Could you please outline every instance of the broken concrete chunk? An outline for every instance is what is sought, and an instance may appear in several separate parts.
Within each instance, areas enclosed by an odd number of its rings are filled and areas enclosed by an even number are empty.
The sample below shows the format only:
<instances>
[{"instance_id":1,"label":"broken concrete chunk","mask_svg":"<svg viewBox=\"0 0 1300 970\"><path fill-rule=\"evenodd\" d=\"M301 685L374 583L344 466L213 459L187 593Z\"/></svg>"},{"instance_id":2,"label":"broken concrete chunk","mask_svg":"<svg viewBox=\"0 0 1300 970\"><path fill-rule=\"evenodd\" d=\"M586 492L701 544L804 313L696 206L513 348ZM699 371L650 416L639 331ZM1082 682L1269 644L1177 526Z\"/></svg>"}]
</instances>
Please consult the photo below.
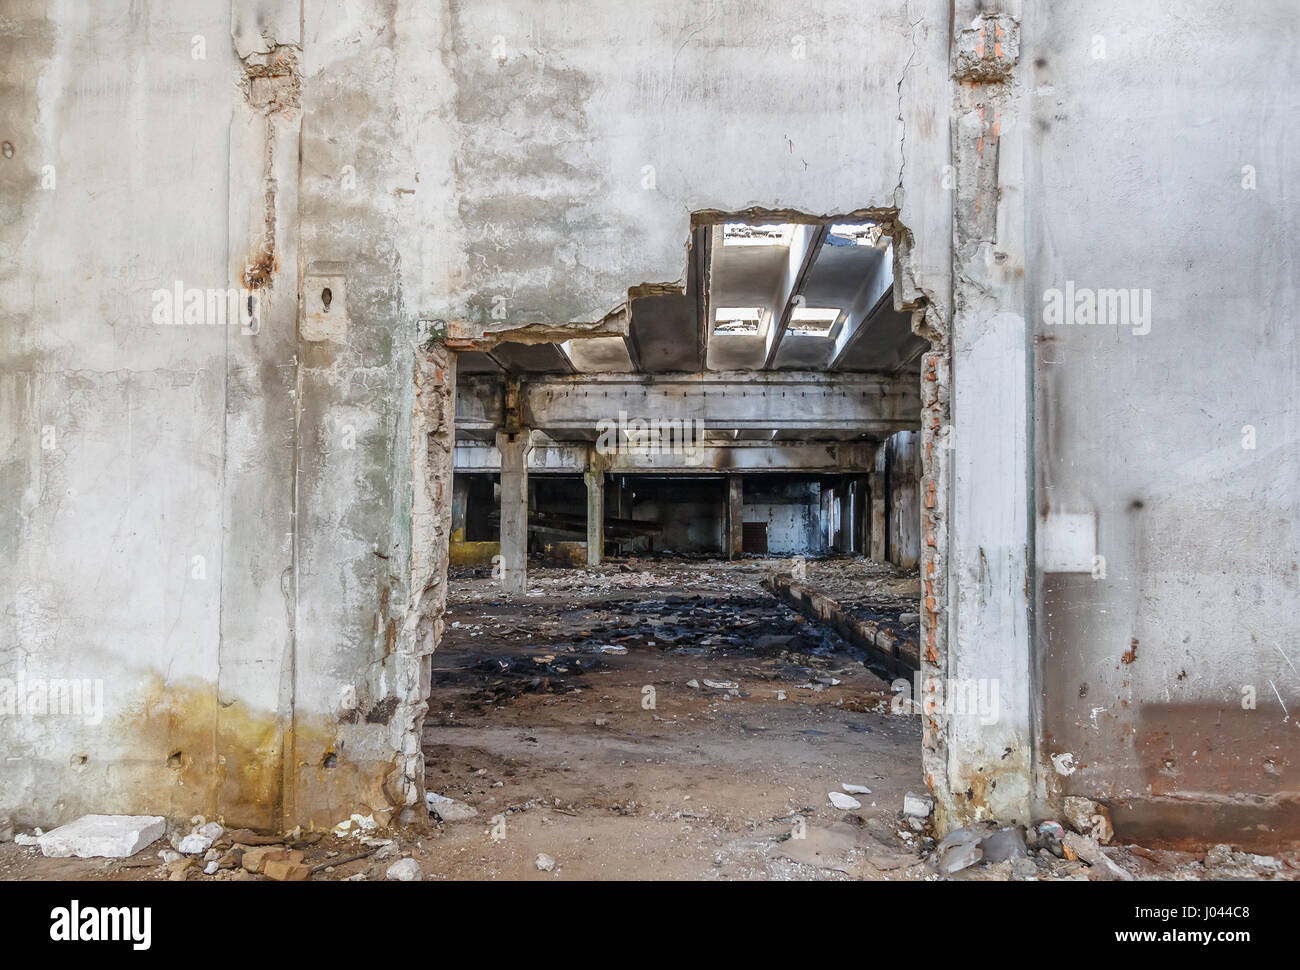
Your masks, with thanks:
<instances>
[{"instance_id":1,"label":"broken concrete chunk","mask_svg":"<svg viewBox=\"0 0 1300 970\"><path fill-rule=\"evenodd\" d=\"M828 797L831 802L837 809L846 810L855 810L861 808L861 802L854 798L846 794L836 791L828 792Z\"/></svg>"},{"instance_id":2,"label":"broken concrete chunk","mask_svg":"<svg viewBox=\"0 0 1300 970\"><path fill-rule=\"evenodd\" d=\"M1024 832L1020 826L1009 826L1000 829L982 840L980 844L985 862L994 864L1011 859L1024 858L1027 854Z\"/></svg>"},{"instance_id":3,"label":"broken concrete chunk","mask_svg":"<svg viewBox=\"0 0 1300 970\"><path fill-rule=\"evenodd\" d=\"M986 838L994 834L995 828L991 823L978 823L951 831L941 840L936 848L934 857L939 870L947 875L972 866L984 858L984 852L980 845Z\"/></svg>"},{"instance_id":4,"label":"broken concrete chunk","mask_svg":"<svg viewBox=\"0 0 1300 970\"><path fill-rule=\"evenodd\" d=\"M1080 860L1090 865L1101 874L1124 881L1131 881L1134 877L1107 857L1099 844L1091 837L1067 831L1062 841L1067 853L1067 859L1071 851Z\"/></svg>"},{"instance_id":5,"label":"broken concrete chunk","mask_svg":"<svg viewBox=\"0 0 1300 970\"><path fill-rule=\"evenodd\" d=\"M541 871L549 872L554 870L556 863L555 859L546 853L539 853L536 858L535 863L537 869Z\"/></svg>"},{"instance_id":6,"label":"broken concrete chunk","mask_svg":"<svg viewBox=\"0 0 1300 970\"><path fill-rule=\"evenodd\" d=\"M930 816L933 810L933 799L929 796L907 792L904 799L903 810L905 815L917 818L926 818Z\"/></svg>"},{"instance_id":7,"label":"broken concrete chunk","mask_svg":"<svg viewBox=\"0 0 1300 970\"><path fill-rule=\"evenodd\" d=\"M82 858L104 857L109 858L126 858L135 854L163 836L166 830L166 821L161 817L151 816L87 815L38 837L43 856L57 858L75 857Z\"/></svg>"},{"instance_id":8,"label":"broken concrete chunk","mask_svg":"<svg viewBox=\"0 0 1300 970\"><path fill-rule=\"evenodd\" d=\"M1097 803L1087 798L1075 796L1065 796L1064 802L1063 820L1078 833L1087 834L1091 827L1091 817L1099 812Z\"/></svg>"},{"instance_id":9,"label":"broken concrete chunk","mask_svg":"<svg viewBox=\"0 0 1300 970\"><path fill-rule=\"evenodd\" d=\"M478 813L476 809L466 803L431 792L426 792L426 804L430 812L446 823L461 821L475 817Z\"/></svg>"},{"instance_id":10,"label":"broken concrete chunk","mask_svg":"<svg viewBox=\"0 0 1300 970\"><path fill-rule=\"evenodd\" d=\"M350 835L358 835L364 832L375 831L379 826L373 814L364 816L354 813L351 817L340 822L334 828L335 834L343 836Z\"/></svg>"},{"instance_id":11,"label":"broken concrete chunk","mask_svg":"<svg viewBox=\"0 0 1300 970\"><path fill-rule=\"evenodd\" d=\"M950 874L973 866L983 858L983 852L978 841L966 841L952 844L937 854L937 865L940 871L946 874Z\"/></svg>"},{"instance_id":12,"label":"broken concrete chunk","mask_svg":"<svg viewBox=\"0 0 1300 970\"><path fill-rule=\"evenodd\" d=\"M707 687L720 690L737 690L739 686L737 682L731 681L716 681L708 679L704 679L703 683Z\"/></svg>"},{"instance_id":13,"label":"broken concrete chunk","mask_svg":"<svg viewBox=\"0 0 1300 970\"><path fill-rule=\"evenodd\" d=\"M183 837L176 846L178 852L188 855L196 855L205 853L211 846L213 840L205 835L192 833Z\"/></svg>"},{"instance_id":14,"label":"broken concrete chunk","mask_svg":"<svg viewBox=\"0 0 1300 970\"><path fill-rule=\"evenodd\" d=\"M11 818L7 816L0 816L0 843L13 841L14 837L14 830Z\"/></svg>"},{"instance_id":15,"label":"broken concrete chunk","mask_svg":"<svg viewBox=\"0 0 1300 970\"><path fill-rule=\"evenodd\" d=\"M851 794L871 794L871 790L867 787L862 785L849 783L841 783L841 787L844 792Z\"/></svg>"},{"instance_id":16,"label":"broken concrete chunk","mask_svg":"<svg viewBox=\"0 0 1300 970\"><path fill-rule=\"evenodd\" d=\"M1036 880L1038 877L1038 867L1031 857L1027 856L1020 856L1012 859L1012 873L1014 877L1024 880Z\"/></svg>"},{"instance_id":17,"label":"broken concrete chunk","mask_svg":"<svg viewBox=\"0 0 1300 970\"><path fill-rule=\"evenodd\" d=\"M1266 877L1282 872L1282 863L1273 857L1234 850L1229 844L1217 844L1206 853L1203 864L1206 870L1214 870L1219 878L1247 878Z\"/></svg>"},{"instance_id":18,"label":"broken concrete chunk","mask_svg":"<svg viewBox=\"0 0 1300 970\"><path fill-rule=\"evenodd\" d=\"M423 881L424 875L421 866L415 859L407 858L397 861L387 868L385 879L392 881Z\"/></svg>"}]
</instances>

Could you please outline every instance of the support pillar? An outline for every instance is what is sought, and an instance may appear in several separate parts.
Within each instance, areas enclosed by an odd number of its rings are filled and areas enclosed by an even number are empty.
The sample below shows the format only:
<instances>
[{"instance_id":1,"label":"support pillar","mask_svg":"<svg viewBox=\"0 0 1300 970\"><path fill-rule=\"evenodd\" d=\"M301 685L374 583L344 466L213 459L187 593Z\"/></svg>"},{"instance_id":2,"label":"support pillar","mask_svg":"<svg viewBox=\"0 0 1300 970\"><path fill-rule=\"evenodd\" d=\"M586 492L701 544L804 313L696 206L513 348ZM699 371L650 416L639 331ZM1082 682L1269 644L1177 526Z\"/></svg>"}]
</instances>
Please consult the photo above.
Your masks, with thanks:
<instances>
[{"instance_id":1,"label":"support pillar","mask_svg":"<svg viewBox=\"0 0 1300 970\"><path fill-rule=\"evenodd\" d=\"M604 504L605 474L601 469L585 471L584 476L587 488L587 561L589 566L597 566L601 564L604 544Z\"/></svg>"},{"instance_id":2,"label":"support pillar","mask_svg":"<svg viewBox=\"0 0 1300 970\"><path fill-rule=\"evenodd\" d=\"M869 549L869 541L868 486L866 476L857 476L854 480L852 489L853 501L853 528L852 551L865 556Z\"/></svg>"},{"instance_id":3,"label":"support pillar","mask_svg":"<svg viewBox=\"0 0 1300 970\"><path fill-rule=\"evenodd\" d=\"M741 475L729 475L727 479L727 503L726 510L727 538L727 557L733 560L741 557L743 553L743 481Z\"/></svg>"},{"instance_id":4,"label":"support pillar","mask_svg":"<svg viewBox=\"0 0 1300 970\"><path fill-rule=\"evenodd\" d=\"M868 477L869 483L870 506L869 541L868 555L871 560L882 563L886 562L886 528L887 524L885 486L885 476L883 472L872 472Z\"/></svg>"},{"instance_id":5,"label":"support pillar","mask_svg":"<svg viewBox=\"0 0 1300 970\"><path fill-rule=\"evenodd\" d=\"M850 554L852 550L852 512L851 479L847 476L843 476L840 481L837 491L839 502L839 520L837 542L838 551L844 554Z\"/></svg>"},{"instance_id":6,"label":"support pillar","mask_svg":"<svg viewBox=\"0 0 1300 970\"><path fill-rule=\"evenodd\" d=\"M528 494L527 456L531 448L531 432L524 430L511 434L499 432L496 436L496 445L501 457L500 522L500 548L499 575L503 592L518 594L525 592L527 580Z\"/></svg>"}]
</instances>

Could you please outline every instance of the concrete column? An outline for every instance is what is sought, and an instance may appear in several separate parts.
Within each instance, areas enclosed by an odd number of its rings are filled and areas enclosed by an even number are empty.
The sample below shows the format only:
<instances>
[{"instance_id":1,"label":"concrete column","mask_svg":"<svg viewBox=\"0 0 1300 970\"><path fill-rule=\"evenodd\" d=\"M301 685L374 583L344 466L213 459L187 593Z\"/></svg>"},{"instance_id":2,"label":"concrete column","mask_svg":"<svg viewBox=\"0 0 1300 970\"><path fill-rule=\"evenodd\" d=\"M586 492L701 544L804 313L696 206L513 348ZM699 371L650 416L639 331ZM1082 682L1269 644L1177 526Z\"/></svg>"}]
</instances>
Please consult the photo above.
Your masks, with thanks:
<instances>
[{"instance_id":1,"label":"concrete column","mask_svg":"<svg viewBox=\"0 0 1300 970\"><path fill-rule=\"evenodd\" d=\"M852 552L852 500L850 486L850 479L846 476L841 479L836 493L839 499L839 520L837 542L838 551L847 554Z\"/></svg>"},{"instance_id":2,"label":"concrete column","mask_svg":"<svg viewBox=\"0 0 1300 970\"><path fill-rule=\"evenodd\" d=\"M590 566L601 565L604 541L604 505L605 473L599 470L589 470L584 473L587 490L587 561Z\"/></svg>"},{"instance_id":3,"label":"concrete column","mask_svg":"<svg viewBox=\"0 0 1300 970\"><path fill-rule=\"evenodd\" d=\"M526 430L511 434L497 433L496 445L501 457L500 522L500 578L503 592L516 594L525 592L527 579L528 495L527 455L531 448L531 433Z\"/></svg>"},{"instance_id":4,"label":"concrete column","mask_svg":"<svg viewBox=\"0 0 1300 970\"><path fill-rule=\"evenodd\" d=\"M886 557L886 510L885 477L884 472L873 472L868 476L870 497L870 519L868 531L869 539L868 555L871 560L883 563Z\"/></svg>"},{"instance_id":5,"label":"concrete column","mask_svg":"<svg viewBox=\"0 0 1300 970\"><path fill-rule=\"evenodd\" d=\"M743 483L741 475L729 475L727 481L727 503L726 508L727 540L727 554L729 559L738 559L743 554Z\"/></svg>"},{"instance_id":6,"label":"concrete column","mask_svg":"<svg viewBox=\"0 0 1300 970\"><path fill-rule=\"evenodd\" d=\"M451 532L459 541L463 541L468 509L469 480L465 475L455 474L453 478L451 514Z\"/></svg>"},{"instance_id":7,"label":"concrete column","mask_svg":"<svg viewBox=\"0 0 1300 970\"><path fill-rule=\"evenodd\" d=\"M853 550L861 555L866 555L869 549L869 535L868 488L867 479L863 476L859 476L854 479L853 488L854 529L853 534Z\"/></svg>"},{"instance_id":8,"label":"concrete column","mask_svg":"<svg viewBox=\"0 0 1300 970\"><path fill-rule=\"evenodd\" d=\"M950 127L954 185L952 194L954 234L950 388L951 448L940 457L946 465L948 560L934 565L947 571L947 597L945 617L923 617L923 638L935 621L946 625L947 654L922 671L957 684L990 683L998 689L997 717L937 716L943 744L923 745L924 770L935 779L937 828L942 832L981 817L1024 822L1033 817L1034 763L1033 725L1038 691L1030 681L1036 660L1031 652L1030 569L1032 507L1031 380L1032 326L1026 317L1038 312L1038 294L1027 292L1024 188L1034 180L1024 167L1034 82L1032 64L1017 60L1019 3L1006 4L1007 13L989 14L977 0L956 0L952 6L955 103ZM1003 37L980 65L981 36Z\"/></svg>"}]
</instances>

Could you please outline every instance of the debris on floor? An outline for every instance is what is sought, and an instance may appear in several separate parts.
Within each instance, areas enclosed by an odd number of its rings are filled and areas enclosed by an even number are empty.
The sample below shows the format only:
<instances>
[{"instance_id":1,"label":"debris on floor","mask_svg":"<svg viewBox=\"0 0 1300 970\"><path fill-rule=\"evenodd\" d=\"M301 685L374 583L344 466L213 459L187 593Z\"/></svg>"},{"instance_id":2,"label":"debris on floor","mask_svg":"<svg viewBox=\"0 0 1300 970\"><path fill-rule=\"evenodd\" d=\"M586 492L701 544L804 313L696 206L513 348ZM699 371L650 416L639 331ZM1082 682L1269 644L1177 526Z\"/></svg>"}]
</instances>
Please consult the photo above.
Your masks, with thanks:
<instances>
[{"instance_id":1,"label":"debris on floor","mask_svg":"<svg viewBox=\"0 0 1300 970\"><path fill-rule=\"evenodd\" d=\"M135 854L162 837L166 831L165 818L154 816L98 815L85 816L38 836L41 853L46 857L61 858L72 856L80 858L126 858Z\"/></svg>"},{"instance_id":2,"label":"debris on floor","mask_svg":"<svg viewBox=\"0 0 1300 970\"><path fill-rule=\"evenodd\" d=\"M45 858L38 847L50 836L19 832L0 848L0 878L408 881L431 879L857 879L896 880L1299 879L1300 858L1258 856L1220 845L1201 855L1115 844L1107 807L1086 799L1066 798L1063 817L1024 827L990 821L936 838L933 801L920 774L920 717L892 707L884 670L832 631L782 604L760 586L771 561L702 562L683 558L586 569L534 569L528 597L505 598L489 576L460 576L452 585L446 635L435 656L424 734L427 822L395 828L383 812L355 812L327 831L275 833L233 829L199 818L168 832L161 819L108 847L130 858ZM904 619L917 578L861 560L808 560L807 582L862 590L860 608Z\"/></svg>"}]
</instances>

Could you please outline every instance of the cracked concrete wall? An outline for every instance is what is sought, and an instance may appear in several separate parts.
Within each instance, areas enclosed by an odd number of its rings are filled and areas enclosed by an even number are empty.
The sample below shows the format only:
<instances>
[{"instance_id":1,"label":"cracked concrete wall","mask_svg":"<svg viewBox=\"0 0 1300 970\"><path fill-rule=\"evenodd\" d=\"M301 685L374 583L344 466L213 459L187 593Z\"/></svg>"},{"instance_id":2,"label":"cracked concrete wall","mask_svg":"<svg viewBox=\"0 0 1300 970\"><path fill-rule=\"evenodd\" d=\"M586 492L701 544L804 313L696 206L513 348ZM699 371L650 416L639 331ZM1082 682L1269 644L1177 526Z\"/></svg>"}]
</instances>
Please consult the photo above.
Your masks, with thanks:
<instances>
[{"instance_id":1,"label":"cracked concrete wall","mask_svg":"<svg viewBox=\"0 0 1300 970\"><path fill-rule=\"evenodd\" d=\"M946 6L938 3L864 3L835 0L796 13L774 0L698 4L659 0L614 8L597 0L541 5L510 0L481 3L449 2L446 59L455 86L454 119L460 142L453 166L458 215L450 228L463 240L458 284L429 308L448 319L521 323L599 320L622 302L630 285L684 281L691 213L708 210L739 211L754 207L826 215L868 208L898 208L918 240L900 296L913 303L917 277L939 298L947 294L947 205L939 184L946 157ZM909 198L902 183L905 169L921 173L921 191Z\"/></svg>"},{"instance_id":2,"label":"cracked concrete wall","mask_svg":"<svg viewBox=\"0 0 1300 970\"><path fill-rule=\"evenodd\" d=\"M946 292L946 211L939 181L947 139L933 92L948 89L945 74L924 67L945 44L943 30L917 23L919 5L888 5L869 12L844 2L794 25L771 16L778 5L717 4L707 8L665 0L615 12L603 4L448 3L438 8L403 2L308 6L305 24L301 264L307 280L319 264L346 277L347 337L300 344L303 460L299 464L298 671L298 704L328 705L341 680L356 690L359 710L392 699L372 715L383 728L352 732L348 758L370 766L396 751L382 793L397 807L419 801L423 767L418 747L429 652L436 641L450 503L448 421L409 430L411 366L430 374L430 388L454 385L454 359L434 364L411 340L423 319L492 328L526 323L540 327L602 321L625 301L630 286L682 281L692 212L759 206L818 214L901 207L937 243L915 246L911 280L924 276L934 293ZM339 794L340 747L333 768L321 772L316 749L297 758L299 812ZM910 207L897 181L906 164L935 173L929 204ZM410 433L418 454L408 469L393 461ZM346 453L333 442L348 425L358 431L356 451ZM406 522L402 502L413 489L417 513ZM845 42L871 30L871 45ZM430 409L414 408L417 425Z\"/></svg>"},{"instance_id":3,"label":"cracked concrete wall","mask_svg":"<svg viewBox=\"0 0 1300 970\"><path fill-rule=\"evenodd\" d=\"M252 825L330 824L351 811L397 812L422 798L420 734L428 661L439 631L446 539L455 358L440 345L440 322L564 324L603 320L635 285L682 281L692 212L761 206L815 215L894 210L916 236L902 239L898 299L913 304L924 287L937 307L947 294L947 213L939 178L947 157L945 8L939 3L828 3L792 19L783 4L653 2L615 9L601 3L307 2L35 4L5 5L4 220L4 485L16 508L0 530L5 595L0 676L100 681L103 718L5 717L0 807L22 823L51 824L88 811L218 815ZM228 324L207 326L206 291L233 291ZM158 323L156 295L180 281L176 327ZM934 175L909 196L904 172Z\"/></svg>"},{"instance_id":4,"label":"cracked concrete wall","mask_svg":"<svg viewBox=\"0 0 1300 970\"><path fill-rule=\"evenodd\" d=\"M0 677L101 683L103 714L4 717L0 812L45 825L88 811L203 813L255 825L330 824L354 810L394 815L422 798L420 736L429 658L439 635L448 526L455 368L442 326L551 328L616 319L630 286L681 282L692 215L762 208L808 217L868 210L897 223L895 300L932 344L922 369L922 669L940 679L998 678L1002 718L989 726L933 712L925 718L923 762L945 825L981 815L1028 818L1066 792L1111 799L1117 827L1151 831L1206 805L1225 832L1293 812L1297 519L1295 278L1288 246L1300 220L1284 183L1288 134L1270 104L1295 81L1294 12L1273 3L1244 14L1219 6L1173 18L1118 2L1087 12L977 3L828 1L800 13L775 0L647 3L367 0L48 4L12 0L3 9L0 301L6 336L0 386L3 485L13 511L0 528ZM1151 290L1151 329L1048 326L1042 296L1064 286ZM228 322L206 326L205 290L237 291ZM178 281L177 327L159 319L159 297ZM1230 111L1207 115L1198 91L1231 91Z\"/></svg>"}]
</instances>

